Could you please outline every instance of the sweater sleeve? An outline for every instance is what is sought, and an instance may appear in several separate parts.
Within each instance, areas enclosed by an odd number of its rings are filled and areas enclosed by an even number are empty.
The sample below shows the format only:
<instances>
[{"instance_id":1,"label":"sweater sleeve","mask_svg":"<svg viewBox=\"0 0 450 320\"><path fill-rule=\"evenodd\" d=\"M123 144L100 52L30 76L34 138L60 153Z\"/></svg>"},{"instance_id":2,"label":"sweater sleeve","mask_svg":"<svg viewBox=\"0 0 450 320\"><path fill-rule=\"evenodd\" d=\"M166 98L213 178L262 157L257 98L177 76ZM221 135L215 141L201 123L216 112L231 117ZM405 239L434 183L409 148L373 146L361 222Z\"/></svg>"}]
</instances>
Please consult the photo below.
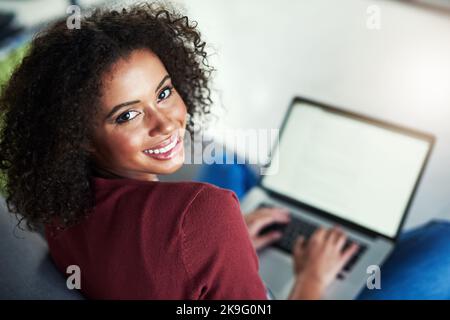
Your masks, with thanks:
<instances>
[{"instance_id":1,"label":"sweater sleeve","mask_svg":"<svg viewBox=\"0 0 450 320\"><path fill-rule=\"evenodd\" d=\"M186 211L183 223L183 259L187 272L191 279L193 290L192 294L194 299L219 299L232 300L255 299L267 299L265 287L258 273L258 259L250 239L240 208L236 195L230 191L206 185L197 194Z\"/></svg>"}]
</instances>

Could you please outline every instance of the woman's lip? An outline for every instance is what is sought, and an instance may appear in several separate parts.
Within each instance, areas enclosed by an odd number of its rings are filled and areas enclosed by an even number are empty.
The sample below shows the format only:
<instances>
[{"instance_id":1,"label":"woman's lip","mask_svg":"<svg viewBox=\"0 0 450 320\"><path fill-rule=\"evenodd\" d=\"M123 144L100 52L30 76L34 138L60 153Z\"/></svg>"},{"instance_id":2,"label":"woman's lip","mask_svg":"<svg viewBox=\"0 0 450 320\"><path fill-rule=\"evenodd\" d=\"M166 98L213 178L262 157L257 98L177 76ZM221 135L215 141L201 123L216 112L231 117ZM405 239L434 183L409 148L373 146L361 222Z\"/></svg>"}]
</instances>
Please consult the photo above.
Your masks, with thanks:
<instances>
[{"instance_id":1,"label":"woman's lip","mask_svg":"<svg viewBox=\"0 0 450 320\"><path fill-rule=\"evenodd\" d=\"M180 151L183 146L181 145L183 144L181 138L177 138L177 141L175 146L170 150L164 153L159 153L157 154L153 153L151 154L144 152L145 155L158 160L167 160L172 158Z\"/></svg>"},{"instance_id":2,"label":"woman's lip","mask_svg":"<svg viewBox=\"0 0 450 320\"><path fill-rule=\"evenodd\" d=\"M169 138L164 141L158 145L151 148L146 149L143 151L148 150L153 150L160 149L168 145L176 139L178 138L178 133L175 133Z\"/></svg>"}]
</instances>

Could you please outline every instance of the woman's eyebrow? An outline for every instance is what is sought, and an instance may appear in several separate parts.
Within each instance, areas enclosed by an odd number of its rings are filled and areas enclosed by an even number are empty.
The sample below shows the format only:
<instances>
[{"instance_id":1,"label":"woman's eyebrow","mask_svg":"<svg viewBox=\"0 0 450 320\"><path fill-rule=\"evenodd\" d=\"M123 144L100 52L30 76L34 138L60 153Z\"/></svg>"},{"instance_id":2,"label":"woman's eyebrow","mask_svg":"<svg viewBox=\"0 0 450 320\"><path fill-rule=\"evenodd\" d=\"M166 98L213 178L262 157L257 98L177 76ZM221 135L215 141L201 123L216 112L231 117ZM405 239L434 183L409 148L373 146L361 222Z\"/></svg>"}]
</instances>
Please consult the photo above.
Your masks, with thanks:
<instances>
[{"instance_id":1,"label":"woman's eyebrow","mask_svg":"<svg viewBox=\"0 0 450 320\"><path fill-rule=\"evenodd\" d=\"M164 76L164 77L158 85L156 89L155 88L155 93L158 91L167 79L170 79L170 77L171 76L168 75Z\"/></svg>"},{"instance_id":2,"label":"woman's eyebrow","mask_svg":"<svg viewBox=\"0 0 450 320\"><path fill-rule=\"evenodd\" d=\"M105 120L107 120L120 109L126 106L127 106L138 103L141 101L139 100L135 100L133 101L125 102L115 106L111 110L107 115L105 118ZM165 75L163 79L160 82L155 90L155 94L158 91L165 82L167 79L171 79L169 75Z\"/></svg>"}]
</instances>

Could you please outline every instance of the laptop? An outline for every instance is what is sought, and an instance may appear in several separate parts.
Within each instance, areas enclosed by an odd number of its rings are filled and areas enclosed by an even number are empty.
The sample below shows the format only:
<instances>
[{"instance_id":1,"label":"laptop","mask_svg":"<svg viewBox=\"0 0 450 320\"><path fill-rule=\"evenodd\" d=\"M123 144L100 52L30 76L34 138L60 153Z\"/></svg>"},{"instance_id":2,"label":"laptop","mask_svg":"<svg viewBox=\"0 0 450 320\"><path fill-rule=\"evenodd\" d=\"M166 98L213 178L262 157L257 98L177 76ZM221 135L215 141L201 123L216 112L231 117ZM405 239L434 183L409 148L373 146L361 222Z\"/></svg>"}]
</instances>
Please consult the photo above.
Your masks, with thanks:
<instances>
[{"instance_id":1,"label":"laptop","mask_svg":"<svg viewBox=\"0 0 450 320\"><path fill-rule=\"evenodd\" d=\"M366 286L375 266L380 266L382 287L382 265L394 248L435 141L432 135L347 111L305 98L297 97L292 100L282 125L278 142L272 152L271 160L257 186L251 189L241 203L242 212L248 212L261 207L281 206L290 209L291 220L288 225L274 225L267 228L282 229L283 237L271 246L258 253L260 260L260 275L275 299L286 299L294 283L292 249L295 239L302 234L308 239L318 227L330 227L339 225L348 236L347 246L353 242L358 243L359 249L328 288L323 299L353 299Z\"/></svg>"}]
</instances>

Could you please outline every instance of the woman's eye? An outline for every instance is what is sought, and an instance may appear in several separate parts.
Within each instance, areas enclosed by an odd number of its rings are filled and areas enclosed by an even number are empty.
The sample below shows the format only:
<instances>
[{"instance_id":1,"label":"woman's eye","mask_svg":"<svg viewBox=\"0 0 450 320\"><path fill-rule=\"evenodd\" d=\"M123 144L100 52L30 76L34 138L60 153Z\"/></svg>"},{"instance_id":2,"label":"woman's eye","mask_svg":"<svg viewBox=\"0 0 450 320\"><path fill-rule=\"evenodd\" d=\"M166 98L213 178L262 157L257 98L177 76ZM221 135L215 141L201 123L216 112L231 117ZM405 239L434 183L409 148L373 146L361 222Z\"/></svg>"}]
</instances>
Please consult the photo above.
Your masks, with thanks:
<instances>
[{"instance_id":1,"label":"woman's eye","mask_svg":"<svg viewBox=\"0 0 450 320\"><path fill-rule=\"evenodd\" d=\"M118 124L122 124L123 123L131 120L137 116L141 112L133 111L127 111L119 116L116 120L116 121ZM133 116L129 116L132 114L137 114Z\"/></svg>"},{"instance_id":2,"label":"woman's eye","mask_svg":"<svg viewBox=\"0 0 450 320\"><path fill-rule=\"evenodd\" d=\"M166 99L171 95L173 88L174 87L167 87L163 89L160 93L158 97L159 102L160 101Z\"/></svg>"}]
</instances>

